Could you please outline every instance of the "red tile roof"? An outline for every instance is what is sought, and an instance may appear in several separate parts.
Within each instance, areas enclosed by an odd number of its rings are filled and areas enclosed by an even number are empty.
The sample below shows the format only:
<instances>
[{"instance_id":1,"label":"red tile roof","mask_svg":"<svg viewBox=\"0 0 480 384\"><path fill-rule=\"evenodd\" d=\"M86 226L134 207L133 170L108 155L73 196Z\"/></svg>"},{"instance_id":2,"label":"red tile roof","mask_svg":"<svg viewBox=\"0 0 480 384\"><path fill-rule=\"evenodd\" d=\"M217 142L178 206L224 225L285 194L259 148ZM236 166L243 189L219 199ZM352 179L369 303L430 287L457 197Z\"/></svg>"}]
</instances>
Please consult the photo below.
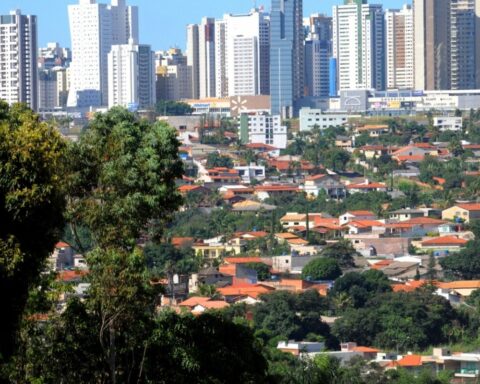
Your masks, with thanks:
<instances>
[{"instance_id":1,"label":"red tile roof","mask_svg":"<svg viewBox=\"0 0 480 384\"><path fill-rule=\"evenodd\" d=\"M439 237L428 240L422 242L422 246L433 246L440 245L438 246L446 245L465 246L468 241L464 239L461 239L455 236L442 236L444 237Z\"/></svg>"},{"instance_id":2,"label":"red tile roof","mask_svg":"<svg viewBox=\"0 0 480 384\"><path fill-rule=\"evenodd\" d=\"M372 183L364 184L353 184L347 185L347 189L377 189L381 188L382 189L387 188L386 184L373 182Z\"/></svg>"},{"instance_id":3,"label":"red tile roof","mask_svg":"<svg viewBox=\"0 0 480 384\"><path fill-rule=\"evenodd\" d=\"M60 241L61 242L58 242L55 246L55 248L59 249L60 248L67 248L71 247L68 243Z\"/></svg>"},{"instance_id":4,"label":"red tile roof","mask_svg":"<svg viewBox=\"0 0 480 384\"><path fill-rule=\"evenodd\" d=\"M454 206L470 211L480 211L480 204L476 203L467 203L465 204L457 204Z\"/></svg>"},{"instance_id":5,"label":"red tile roof","mask_svg":"<svg viewBox=\"0 0 480 384\"><path fill-rule=\"evenodd\" d=\"M193 307L199 304L205 303L206 302L210 300L210 298L209 297L205 297L195 296L196 297L191 297L180 303L179 302L179 306Z\"/></svg>"},{"instance_id":6,"label":"red tile roof","mask_svg":"<svg viewBox=\"0 0 480 384\"><path fill-rule=\"evenodd\" d=\"M238 264L257 263L263 263L262 259L259 257L226 257L225 256L224 261L229 264Z\"/></svg>"},{"instance_id":7,"label":"red tile roof","mask_svg":"<svg viewBox=\"0 0 480 384\"><path fill-rule=\"evenodd\" d=\"M299 192L300 190L297 186L279 185L260 185L262 186L257 186L255 187L255 191L266 192Z\"/></svg>"},{"instance_id":8,"label":"red tile roof","mask_svg":"<svg viewBox=\"0 0 480 384\"><path fill-rule=\"evenodd\" d=\"M413 367L422 366L422 356L420 355L406 355L401 359L396 361L393 361L387 366L394 367L398 366L403 367Z\"/></svg>"},{"instance_id":9,"label":"red tile roof","mask_svg":"<svg viewBox=\"0 0 480 384\"><path fill-rule=\"evenodd\" d=\"M355 210L351 211L348 211L347 214L351 214L355 216L369 216L373 217L377 216L372 212L367 210Z\"/></svg>"}]
</instances>

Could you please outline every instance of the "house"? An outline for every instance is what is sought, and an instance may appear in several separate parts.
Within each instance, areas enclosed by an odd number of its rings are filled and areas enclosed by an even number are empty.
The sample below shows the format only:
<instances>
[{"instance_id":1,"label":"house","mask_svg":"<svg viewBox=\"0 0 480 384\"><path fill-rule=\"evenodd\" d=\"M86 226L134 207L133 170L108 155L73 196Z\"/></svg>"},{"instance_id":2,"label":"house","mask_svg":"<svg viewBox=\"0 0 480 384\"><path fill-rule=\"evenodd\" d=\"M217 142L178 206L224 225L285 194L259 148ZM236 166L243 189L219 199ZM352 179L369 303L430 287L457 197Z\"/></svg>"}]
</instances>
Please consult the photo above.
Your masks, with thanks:
<instances>
[{"instance_id":1,"label":"house","mask_svg":"<svg viewBox=\"0 0 480 384\"><path fill-rule=\"evenodd\" d=\"M472 292L480 288L480 280L470 280L466 281L461 281L443 282L439 282L437 285L439 288L452 291L464 298L470 296Z\"/></svg>"},{"instance_id":2,"label":"house","mask_svg":"<svg viewBox=\"0 0 480 384\"><path fill-rule=\"evenodd\" d=\"M195 242L192 247L196 255L206 259L217 259L223 256L227 252L227 248L224 244L214 243L207 243L203 241Z\"/></svg>"},{"instance_id":3,"label":"house","mask_svg":"<svg viewBox=\"0 0 480 384\"><path fill-rule=\"evenodd\" d=\"M340 148L345 150L348 151L352 150L353 146L353 141L351 137L345 136L336 136L334 144L337 148Z\"/></svg>"},{"instance_id":4,"label":"house","mask_svg":"<svg viewBox=\"0 0 480 384\"><path fill-rule=\"evenodd\" d=\"M251 200L246 200L232 204L232 212L244 213L247 212L271 211L278 209L277 208L276 206L263 203Z\"/></svg>"},{"instance_id":5,"label":"house","mask_svg":"<svg viewBox=\"0 0 480 384\"><path fill-rule=\"evenodd\" d=\"M454 116L435 116L433 119L433 126L437 128L442 132L449 131L457 132L462 130L463 126L463 119L460 115L460 117Z\"/></svg>"},{"instance_id":6,"label":"house","mask_svg":"<svg viewBox=\"0 0 480 384\"><path fill-rule=\"evenodd\" d=\"M389 258L401 256L408 254L408 249L411 242L411 239L403 237L373 237L368 235L360 234L358 235L351 235L347 236L350 241L357 252L367 257L376 256L389 257Z\"/></svg>"},{"instance_id":7,"label":"house","mask_svg":"<svg viewBox=\"0 0 480 384\"><path fill-rule=\"evenodd\" d=\"M345 224L344 227L348 229L347 232L348 235L371 234L375 233L379 234L383 234L385 231L385 224L379 221L375 220L353 220Z\"/></svg>"},{"instance_id":8,"label":"house","mask_svg":"<svg viewBox=\"0 0 480 384\"><path fill-rule=\"evenodd\" d=\"M281 226L285 229L296 230L301 231L307 229L307 222L309 223L308 227L313 228L315 224L315 219L320 218L325 218L330 216L322 213L309 213L308 215L305 213L289 212L280 219Z\"/></svg>"},{"instance_id":9,"label":"house","mask_svg":"<svg viewBox=\"0 0 480 384\"><path fill-rule=\"evenodd\" d=\"M260 143L250 143L246 145L246 149L251 149L254 153L258 154L262 154L264 153L272 157L278 156L280 151L279 148L275 147L271 145Z\"/></svg>"},{"instance_id":10,"label":"house","mask_svg":"<svg viewBox=\"0 0 480 384\"><path fill-rule=\"evenodd\" d=\"M184 196L190 193L194 193L207 194L211 193L210 189L200 185L185 184L178 187L178 191Z\"/></svg>"},{"instance_id":11,"label":"house","mask_svg":"<svg viewBox=\"0 0 480 384\"><path fill-rule=\"evenodd\" d=\"M387 365L386 369L397 369L400 367L412 373L417 374L424 370L425 368L423 360L423 356L419 355L412 354L408 354L396 360L392 361ZM433 366L433 362L429 364ZM427 363L425 361L425 366Z\"/></svg>"},{"instance_id":12,"label":"house","mask_svg":"<svg viewBox=\"0 0 480 384\"><path fill-rule=\"evenodd\" d=\"M353 184L347 185L347 191L352 194L355 193L366 193L375 191L380 192L387 192L388 188L384 183L373 182L367 179L365 182L358 184Z\"/></svg>"},{"instance_id":13,"label":"house","mask_svg":"<svg viewBox=\"0 0 480 384\"><path fill-rule=\"evenodd\" d=\"M234 169L238 172L240 177L244 183L250 184L252 180L264 181L266 175L265 170L265 166L256 165L254 163L249 165L243 166L235 166Z\"/></svg>"},{"instance_id":14,"label":"house","mask_svg":"<svg viewBox=\"0 0 480 384\"><path fill-rule=\"evenodd\" d=\"M333 218L329 218L315 217L314 222L314 226L311 231L320 235L324 240L328 240L342 238L345 230L345 228L340 225L339 219Z\"/></svg>"},{"instance_id":15,"label":"house","mask_svg":"<svg viewBox=\"0 0 480 384\"><path fill-rule=\"evenodd\" d=\"M371 137L380 137L381 135L388 134L390 130L388 125L366 125L355 128L355 133L360 134L366 133Z\"/></svg>"},{"instance_id":16,"label":"house","mask_svg":"<svg viewBox=\"0 0 480 384\"><path fill-rule=\"evenodd\" d=\"M343 199L346 194L346 190L344 184L339 181L337 177L331 175L323 174L311 176L306 178L304 184L303 189L308 196L318 197L319 193L323 190L329 198L338 199Z\"/></svg>"},{"instance_id":17,"label":"house","mask_svg":"<svg viewBox=\"0 0 480 384\"><path fill-rule=\"evenodd\" d=\"M411 219L413 218L424 217L426 213L422 210L417 210L408 208L406 209L402 209L390 212L388 217L392 220L402 221L406 221Z\"/></svg>"},{"instance_id":18,"label":"house","mask_svg":"<svg viewBox=\"0 0 480 384\"><path fill-rule=\"evenodd\" d=\"M240 301L246 302L249 304L255 304L260 302L259 297L264 294L268 294L276 289L265 284L235 284L230 286L219 288L218 291L225 299L229 303L236 303Z\"/></svg>"},{"instance_id":19,"label":"house","mask_svg":"<svg viewBox=\"0 0 480 384\"><path fill-rule=\"evenodd\" d=\"M451 221L468 223L474 220L480 219L480 203L460 203L462 204L457 204L452 207L442 211L442 219Z\"/></svg>"},{"instance_id":20,"label":"house","mask_svg":"<svg viewBox=\"0 0 480 384\"><path fill-rule=\"evenodd\" d=\"M282 196L296 194L300 192L300 190L297 186L291 185L262 185L254 187L255 194L260 201L263 201L270 198L277 196Z\"/></svg>"},{"instance_id":21,"label":"house","mask_svg":"<svg viewBox=\"0 0 480 384\"><path fill-rule=\"evenodd\" d=\"M421 249L424 251L434 251L434 255L439 256L453 252L457 252L461 250L469 242L456 236L443 236L421 241Z\"/></svg>"},{"instance_id":22,"label":"house","mask_svg":"<svg viewBox=\"0 0 480 384\"><path fill-rule=\"evenodd\" d=\"M279 174L284 176L289 175L304 176L309 175L314 173L317 168L311 163L307 161L298 159L300 160L269 160L268 163L269 166L276 169Z\"/></svg>"},{"instance_id":23,"label":"house","mask_svg":"<svg viewBox=\"0 0 480 384\"><path fill-rule=\"evenodd\" d=\"M388 154L391 153L391 148L381 145L369 145L361 147L357 150L364 155L366 159L375 159Z\"/></svg>"},{"instance_id":24,"label":"house","mask_svg":"<svg viewBox=\"0 0 480 384\"><path fill-rule=\"evenodd\" d=\"M277 349L283 352L292 354L295 356L299 356L306 353L317 353L322 352L325 348L325 343L321 342L306 342L284 341L278 341Z\"/></svg>"},{"instance_id":25,"label":"house","mask_svg":"<svg viewBox=\"0 0 480 384\"><path fill-rule=\"evenodd\" d=\"M192 311L191 309L192 314L201 314L208 310L220 310L230 306L230 304L224 301L216 300L208 300L210 301L206 301L199 303L193 307Z\"/></svg>"},{"instance_id":26,"label":"house","mask_svg":"<svg viewBox=\"0 0 480 384\"><path fill-rule=\"evenodd\" d=\"M310 255L298 256L289 254L291 255L275 256L272 257L272 272L277 273L283 273L300 274L307 263L308 264L312 260L320 256L314 255Z\"/></svg>"},{"instance_id":27,"label":"house","mask_svg":"<svg viewBox=\"0 0 480 384\"><path fill-rule=\"evenodd\" d=\"M53 253L50 256L48 261L52 269L56 271L61 271L70 268L74 268L74 251L72 247L68 244L64 242L58 242L55 246Z\"/></svg>"},{"instance_id":28,"label":"house","mask_svg":"<svg viewBox=\"0 0 480 384\"><path fill-rule=\"evenodd\" d=\"M207 169L205 174L202 178L202 180L207 183L231 184L239 183L241 180L238 170L221 167L215 167L217 168Z\"/></svg>"},{"instance_id":29,"label":"house","mask_svg":"<svg viewBox=\"0 0 480 384\"><path fill-rule=\"evenodd\" d=\"M177 248L188 248L192 247L195 241L196 240L192 237L172 237L171 242L172 245Z\"/></svg>"},{"instance_id":30,"label":"house","mask_svg":"<svg viewBox=\"0 0 480 384\"><path fill-rule=\"evenodd\" d=\"M439 156L440 152L437 148L429 144L418 143L416 144L411 144L407 146L403 147L392 153L392 158L401 163L408 162L415 163L422 162L426 156Z\"/></svg>"},{"instance_id":31,"label":"house","mask_svg":"<svg viewBox=\"0 0 480 384\"><path fill-rule=\"evenodd\" d=\"M358 220L374 220L378 217L372 212L367 210L357 210L353 211L348 211L339 217L339 223L340 225L344 225L351 221Z\"/></svg>"},{"instance_id":32,"label":"house","mask_svg":"<svg viewBox=\"0 0 480 384\"><path fill-rule=\"evenodd\" d=\"M234 276L220 272L219 269L213 267L210 267L202 269L197 273L191 275L188 284L190 292L197 292L200 285L205 285L222 285L220 286L231 285L233 282Z\"/></svg>"}]
</instances>

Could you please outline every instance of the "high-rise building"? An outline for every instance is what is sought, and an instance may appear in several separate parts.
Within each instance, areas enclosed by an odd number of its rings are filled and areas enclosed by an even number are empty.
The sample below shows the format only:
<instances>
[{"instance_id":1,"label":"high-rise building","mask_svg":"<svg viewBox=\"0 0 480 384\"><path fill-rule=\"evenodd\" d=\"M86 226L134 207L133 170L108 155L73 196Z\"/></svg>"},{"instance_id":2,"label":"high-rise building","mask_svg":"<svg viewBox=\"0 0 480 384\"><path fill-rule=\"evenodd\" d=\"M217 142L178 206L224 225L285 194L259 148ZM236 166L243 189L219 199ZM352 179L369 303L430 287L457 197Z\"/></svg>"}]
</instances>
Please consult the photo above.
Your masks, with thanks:
<instances>
[{"instance_id":1,"label":"high-rise building","mask_svg":"<svg viewBox=\"0 0 480 384\"><path fill-rule=\"evenodd\" d=\"M192 74L191 88L192 98L197 99L199 98L199 80L200 76L199 69L199 26L196 24L191 24L187 26L187 64Z\"/></svg>"},{"instance_id":2,"label":"high-rise building","mask_svg":"<svg viewBox=\"0 0 480 384\"><path fill-rule=\"evenodd\" d=\"M337 80L338 90L357 89L372 89L383 90L385 85L384 66L384 17L381 5L368 4L366 0L344 0L344 5L333 6L333 55L336 59L337 67Z\"/></svg>"},{"instance_id":3,"label":"high-rise building","mask_svg":"<svg viewBox=\"0 0 480 384\"><path fill-rule=\"evenodd\" d=\"M329 97L329 64L332 53L332 18L324 15L315 14L310 16L308 28L309 32L305 42L305 88L306 96L319 97Z\"/></svg>"},{"instance_id":4,"label":"high-rise building","mask_svg":"<svg viewBox=\"0 0 480 384\"><path fill-rule=\"evenodd\" d=\"M155 83L154 54L148 45L143 45L133 44L132 40L130 44L120 45L113 45L108 56L108 105L110 108L114 106L122 106L134 109L152 107L156 100Z\"/></svg>"},{"instance_id":5,"label":"high-rise building","mask_svg":"<svg viewBox=\"0 0 480 384\"><path fill-rule=\"evenodd\" d=\"M61 109L66 107L68 92L68 86L67 71L71 61L71 51L67 48L62 48L57 42L47 43L47 46L39 48L38 63L38 110L41 112L51 111L55 109Z\"/></svg>"},{"instance_id":6,"label":"high-rise building","mask_svg":"<svg viewBox=\"0 0 480 384\"><path fill-rule=\"evenodd\" d=\"M198 42L199 46L198 51L199 58L198 62L199 68L199 97L202 98L216 97L216 86L215 81L216 77L215 66L215 19L211 18L203 18L201 23L198 27Z\"/></svg>"},{"instance_id":7,"label":"high-rise building","mask_svg":"<svg viewBox=\"0 0 480 384\"><path fill-rule=\"evenodd\" d=\"M450 88L450 0L413 0L414 28L414 47L415 88L421 90L442 90Z\"/></svg>"},{"instance_id":8,"label":"high-rise building","mask_svg":"<svg viewBox=\"0 0 480 384\"><path fill-rule=\"evenodd\" d=\"M406 5L400 10L386 10L385 15L385 51L386 73L386 85L387 89L414 89L414 56L413 11L410 5Z\"/></svg>"},{"instance_id":9,"label":"high-rise building","mask_svg":"<svg viewBox=\"0 0 480 384\"><path fill-rule=\"evenodd\" d=\"M34 110L38 109L37 100L38 95L37 84L37 20L36 16L28 15L22 15L19 9L7 15L0 15L0 99L4 100L10 104L20 102L26 103Z\"/></svg>"},{"instance_id":10,"label":"high-rise building","mask_svg":"<svg viewBox=\"0 0 480 384\"><path fill-rule=\"evenodd\" d=\"M284 117L291 117L296 113L295 108L296 103L304 94L304 46L303 11L302 0L272 0L271 14L270 19L270 82L271 110L272 114L280 114Z\"/></svg>"},{"instance_id":11,"label":"high-rise building","mask_svg":"<svg viewBox=\"0 0 480 384\"><path fill-rule=\"evenodd\" d=\"M479 43L475 41L476 18L475 11L475 5L480 1L472 0L451 0L450 5L450 89L475 89L477 85L476 78L476 67L478 64L476 61L476 45Z\"/></svg>"},{"instance_id":12,"label":"high-rise building","mask_svg":"<svg viewBox=\"0 0 480 384\"><path fill-rule=\"evenodd\" d=\"M216 20L215 23L215 89L216 87L215 96L218 98L228 97L227 65L226 38L226 20Z\"/></svg>"},{"instance_id":13,"label":"high-rise building","mask_svg":"<svg viewBox=\"0 0 480 384\"><path fill-rule=\"evenodd\" d=\"M75 107L104 106L108 104L108 55L113 45L126 45L131 40L138 44L138 7L126 6L125 0L111 0L111 4L99 4L94 0L79 0L79 3L68 7L72 45L71 84L68 101L68 106Z\"/></svg>"},{"instance_id":14,"label":"high-rise building","mask_svg":"<svg viewBox=\"0 0 480 384\"><path fill-rule=\"evenodd\" d=\"M156 71L157 79L156 83L157 93L157 100L172 100L189 99L193 98L192 91L192 74L191 67L187 65L187 58L180 49L173 48L165 52L156 52Z\"/></svg>"},{"instance_id":15,"label":"high-rise building","mask_svg":"<svg viewBox=\"0 0 480 384\"><path fill-rule=\"evenodd\" d=\"M262 11L253 8L250 13L243 15L235 15L229 14L225 15L223 21L225 25L225 61L227 84L227 96L245 96L265 94L269 94L269 75L270 23L269 16Z\"/></svg>"}]
</instances>

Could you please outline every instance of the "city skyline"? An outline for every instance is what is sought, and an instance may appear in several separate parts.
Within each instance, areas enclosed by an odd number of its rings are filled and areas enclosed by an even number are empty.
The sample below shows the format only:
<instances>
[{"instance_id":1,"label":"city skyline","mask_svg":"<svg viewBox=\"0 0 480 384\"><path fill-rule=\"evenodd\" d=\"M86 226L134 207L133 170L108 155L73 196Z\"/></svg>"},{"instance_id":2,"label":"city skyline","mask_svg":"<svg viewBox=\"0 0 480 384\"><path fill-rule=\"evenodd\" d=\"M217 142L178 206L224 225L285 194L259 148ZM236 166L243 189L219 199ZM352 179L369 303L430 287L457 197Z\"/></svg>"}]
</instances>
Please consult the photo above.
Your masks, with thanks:
<instances>
[{"instance_id":1,"label":"city skyline","mask_svg":"<svg viewBox=\"0 0 480 384\"><path fill-rule=\"evenodd\" d=\"M255 1L239 0L226 3L224 0L208 0L207 4L191 0L178 0L174 3L162 1L154 2L150 0L133 0L128 3L139 7L140 37L145 44L150 44L154 50L159 50L177 47L184 50L186 46L186 35L185 28L187 24L199 23L201 18L205 16L217 18L221 18L225 13L247 13L253 6ZM2 0L0 7L0 14L7 14L12 10L17 8L21 10L23 14L30 14L38 16L38 43L40 47L46 46L47 42L59 42L62 46L70 47L71 43L68 22L67 5L78 3L78 0L53 0L56 6L47 8L44 3L37 0ZM331 15L333 5L343 4L343 0L304 0L304 16L319 12ZM383 1L371 1L372 4L382 4L384 8L401 8L405 2L410 4L412 1L385 0ZM270 0L256 0L257 6L264 5L266 11L270 10ZM151 25L166 25L158 34L152 29ZM52 18L56 21L48 23L44 21ZM181 14L177 14L179 9L183 10ZM99 2L110 2L106 0L99 0ZM179 17L172 18L172 13ZM169 33L161 33L166 29Z\"/></svg>"}]
</instances>

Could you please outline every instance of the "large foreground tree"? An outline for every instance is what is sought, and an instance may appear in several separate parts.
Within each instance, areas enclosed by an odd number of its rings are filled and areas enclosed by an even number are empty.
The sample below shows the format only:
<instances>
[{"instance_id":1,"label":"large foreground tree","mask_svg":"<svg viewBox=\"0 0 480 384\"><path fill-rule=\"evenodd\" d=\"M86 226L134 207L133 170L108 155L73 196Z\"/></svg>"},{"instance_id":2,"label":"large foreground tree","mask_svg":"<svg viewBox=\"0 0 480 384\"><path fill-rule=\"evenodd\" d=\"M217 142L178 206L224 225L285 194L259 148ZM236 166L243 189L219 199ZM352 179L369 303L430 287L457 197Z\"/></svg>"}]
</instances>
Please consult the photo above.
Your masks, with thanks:
<instances>
[{"instance_id":1,"label":"large foreground tree","mask_svg":"<svg viewBox=\"0 0 480 384\"><path fill-rule=\"evenodd\" d=\"M0 306L2 310L2 327L0 327L0 366L3 359L8 359L13 352L18 325L27 299L29 289L38 277L46 258L53 249L63 225L63 213L65 205L63 181L66 144L54 129L39 121L38 117L24 105L20 104L11 107L0 101Z\"/></svg>"}]
</instances>

